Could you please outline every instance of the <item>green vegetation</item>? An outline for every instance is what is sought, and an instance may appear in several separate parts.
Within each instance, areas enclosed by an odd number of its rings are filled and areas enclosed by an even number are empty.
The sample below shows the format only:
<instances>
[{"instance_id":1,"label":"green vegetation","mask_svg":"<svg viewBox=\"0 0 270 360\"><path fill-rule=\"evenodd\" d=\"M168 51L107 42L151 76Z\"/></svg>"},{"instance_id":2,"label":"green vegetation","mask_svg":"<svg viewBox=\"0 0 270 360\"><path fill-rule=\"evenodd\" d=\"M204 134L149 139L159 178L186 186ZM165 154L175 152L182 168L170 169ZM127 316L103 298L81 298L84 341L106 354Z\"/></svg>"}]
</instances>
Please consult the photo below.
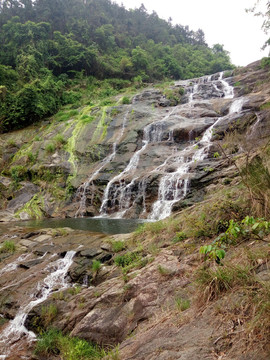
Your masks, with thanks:
<instances>
[{"instance_id":1,"label":"green vegetation","mask_svg":"<svg viewBox=\"0 0 270 360\"><path fill-rule=\"evenodd\" d=\"M22 128L43 118L57 113L62 105L68 105L71 110L58 113L55 118L59 121L65 121L78 114L76 109L83 104L85 93L93 99L100 91L101 106L113 104L110 98L128 86L140 87L145 82L168 79L186 79L233 68L228 53L221 44L216 44L211 48L205 43L203 30L193 31L183 25L174 25L158 17L155 12L149 14L143 5L131 12L109 0L64 1L60 0L29 0L25 2L13 0L10 7L10 0L2 0L0 7L0 131L7 131L17 128ZM107 89L98 89L96 82L102 80L107 82ZM130 103L129 97L123 97L122 104ZM176 102L175 94L167 94Z\"/></svg>"},{"instance_id":2,"label":"green vegetation","mask_svg":"<svg viewBox=\"0 0 270 360\"><path fill-rule=\"evenodd\" d=\"M7 240L0 246L0 253L14 253L16 249L16 246L13 241Z\"/></svg>"},{"instance_id":3,"label":"green vegetation","mask_svg":"<svg viewBox=\"0 0 270 360\"><path fill-rule=\"evenodd\" d=\"M101 268L101 262L98 260L93 260L92 269L92 270L94 273L98 273L98 272Z\"/></svg>"},{"instance_id":4,"label":"green vegetation","mask_svg":"<svg viewBox=\"0 0 270 360\"><path fill-rule=\"evenodd\" d=\"M178 310L179 311L183 311L187 310L190 306L190 300L177 297L175 300L176 307Z\"/></svg>"},{"instance_id":5,"label":"green vegetation","mask_svg":"<svg viewBox=\"0 0 270 360\"><path fill-rule=\"evenodd\" d=\"M263 219L256 219L250 216L247 216L240 222L230 219L228 228L225 233L221 233L210 245L205 245L200 248L200 253L205 255L205 259L208 258L213 259L219 264L225 256L225 252L226 246L230 244L235 245L247 240L253 239L258 240L263 240L265 236L270 233L270 222Z\"/></svg>"},{"instance_id":6,"label":"green vegetation","mask_svg":"<svg viewBox=\"0 0 270 360\"><path fill-rule=\"evenodd\" d=\"M120 241L116 241L112 242L112 248L113 252L119 252L125 249L126 246L125 246L124 242L119 240Z\"/></svg>"},{"instance_id":7,"label":"green vegetation","mask_svg":"<svg viewBox=\"0 0 270 360\"><path fill-rule=\"evenodd\" d=\"M36 345L35 352L38 356L51 356L56 355L60 358L64 360L81 360L96 359L100 359L106 355L106 352L101 348L93 344L89 343L85 340L77 338L72 338L66 335L64 335L59 331L55 329L50 329L39 337Z\"/></svg>"},{"instance_id":8,"label":"green vegetation","mask_svg":"<svg viewBox=\"0 0 270 360\"><path fill-rule=\"evenodd\" d=\"M56 317L58 313L58 309L56 305L52 303L48 304L50 305L42 306L41 311L41 320L43 325L45 329L51 324Z\"/></svg>"}]
</instances>

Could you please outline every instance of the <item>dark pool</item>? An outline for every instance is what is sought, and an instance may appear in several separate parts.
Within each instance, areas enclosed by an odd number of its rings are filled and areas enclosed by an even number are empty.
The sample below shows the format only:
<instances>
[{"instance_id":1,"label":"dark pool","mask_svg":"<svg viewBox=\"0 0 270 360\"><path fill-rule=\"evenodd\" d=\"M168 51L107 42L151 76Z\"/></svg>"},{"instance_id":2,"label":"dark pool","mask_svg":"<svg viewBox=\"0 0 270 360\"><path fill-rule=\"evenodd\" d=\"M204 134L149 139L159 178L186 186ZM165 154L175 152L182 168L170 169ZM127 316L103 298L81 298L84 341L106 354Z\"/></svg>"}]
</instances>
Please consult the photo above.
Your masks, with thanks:
<instances>
[{"instance_id":1,"label":"dark pool","mask_svg":"<svg viewBox=\"0 0 270 360\"><path fill-rule=\"evenodd\" d=\"M14 225L37 228L58 228L69 227L73 229L81 230L85 230L89 231L102 233L107 234L119 234L130 233L134 231L138 226L144 222L143 220L135 219L121 219L99 218L68 218L64 219L48 219L36 220L22 221L14 223Z\"/></svg>"}]
</instances>

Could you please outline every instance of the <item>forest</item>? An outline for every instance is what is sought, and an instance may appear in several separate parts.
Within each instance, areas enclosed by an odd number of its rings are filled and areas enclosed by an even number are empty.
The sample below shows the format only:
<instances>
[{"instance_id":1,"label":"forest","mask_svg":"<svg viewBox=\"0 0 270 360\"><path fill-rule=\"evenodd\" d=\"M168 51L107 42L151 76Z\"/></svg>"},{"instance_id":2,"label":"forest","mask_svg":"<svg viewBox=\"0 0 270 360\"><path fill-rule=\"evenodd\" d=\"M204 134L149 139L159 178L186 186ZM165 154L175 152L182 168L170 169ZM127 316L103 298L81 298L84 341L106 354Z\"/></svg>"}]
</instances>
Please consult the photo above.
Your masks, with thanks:
<instances>
[{"instance_id":1,"label":"forest","mask_svg":"<svg viewBox=\"0 0 270 360\"><path fill-rule=\"evenodd\" d=\"M188 26L172 25L171 20L163 20L154 12L149 14L143 4L138 9L128 10L108 0L2 0L0 6L0 133L24 127L56 112L63 105L71 103L80 96L70 90L74 84L74 79L86 78L93 83L93 79L106 80L110 79L110 86L118 90L133 83L141 84L172 79L188 79L233 68L228 52L219 43L210 48L207 44L202 30L192 31Z\"/></svg>"}]
</instances>

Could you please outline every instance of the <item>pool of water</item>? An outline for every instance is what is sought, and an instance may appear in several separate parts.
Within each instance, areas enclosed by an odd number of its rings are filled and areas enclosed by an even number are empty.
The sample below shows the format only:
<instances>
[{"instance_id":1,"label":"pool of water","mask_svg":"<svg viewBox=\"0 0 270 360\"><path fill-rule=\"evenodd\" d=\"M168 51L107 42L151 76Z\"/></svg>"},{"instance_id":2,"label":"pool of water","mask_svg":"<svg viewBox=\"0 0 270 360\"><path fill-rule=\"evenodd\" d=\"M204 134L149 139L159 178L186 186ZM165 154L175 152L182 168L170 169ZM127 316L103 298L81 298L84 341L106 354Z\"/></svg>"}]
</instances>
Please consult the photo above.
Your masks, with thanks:
<instances>
[{"instance_id":1,"label":"pool of water","mask_svg":"<svg viewBox=\"0 0 270 360\"><path fill-rule=\"evenodd\" d=\"M137 227L145 221L137 219L121 219L99 218L67 218L65 219L48 219L36 220L22 221L14 223L14 225L36 228L59 228L68 227L73 229L90 231L95 232L107 234L119 234L130 233L136 230Z\"/></svg>"}]
</instances>

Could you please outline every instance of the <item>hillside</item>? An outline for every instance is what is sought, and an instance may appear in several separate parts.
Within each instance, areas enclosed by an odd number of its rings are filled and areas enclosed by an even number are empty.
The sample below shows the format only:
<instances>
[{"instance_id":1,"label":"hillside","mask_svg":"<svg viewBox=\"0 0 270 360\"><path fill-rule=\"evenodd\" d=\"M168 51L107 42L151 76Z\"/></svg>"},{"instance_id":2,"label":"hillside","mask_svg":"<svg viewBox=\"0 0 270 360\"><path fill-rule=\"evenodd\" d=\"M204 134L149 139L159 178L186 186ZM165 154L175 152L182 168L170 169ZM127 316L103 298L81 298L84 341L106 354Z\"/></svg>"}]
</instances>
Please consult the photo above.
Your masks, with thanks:
<instances>
[{"instance_id":1,"label":"hillside","mask_svg":"<svg viewBox=\"0 0 270 360\"><path fill-rule=\"evenodd\" d=\"M4 162L6 175L1 177L2 195L5 205L1 230L1 320L2 352L6 359L88 359L198 359L264 360L269 358L269 208L269 65L262 60L228 74L217 74L161 86L138 89L133 93L122 93L114 98L120 104L104 105L103 113L96 107L74 114L66 120L55 119L23 130L1 135L1 143L11 149ZM91 202L93 185L103 195L110 184L123 185L121 178L125 179L125 186L153 176L148 192L142 187L126 194L141 194L141 201L130 199L126 213L131 217L133 213L150 216L155 202L161 215L164 208L173 212L167 219L146 223L131 234L107 235L62 228L58 229L12 225L10 221L16 213L22 217L75 214L81 206L74 195L65 201L64 196L66 179L78 189L84 180L87 186L85 211L94 213L103 202ZM169 175L170 185L166 190L175 189L176 198L159 198L161 181ZM108 215L121 205L122 196L118 201L107 203ZM37 167L47 171L45 179L34 174ZM39 149L37 158L33 162L26 153ZM89 134L100 140L94 147L89 140ZM181 173L186 183L171 181ZM47 141L55 146L54 152L46 150ZM39 337L38 343L29 341L35 332ZM18 190L11 192L11 180ZM63 143L57 135L61 134L67 142ZM84 116L94 117L83 123ZM159 176L152 171L158 167ZM48 177L53 172L59 176ZM25 147L18 150L25 141Z\"/></svg>"},{"instance_id":2,"label":"hillside","mask_svg":"<svg viewBox=\"0 0 270 360\"><path fill-rule=\"evenodd\" d=\"M75 108L77 104L83 104L82 90L87 90L88 97L94 96L93 85L96 80L111 79L108 91L117 90L141 83L169 79L186 79L233 68L228 53L221 44L216 44L211 48L206 44L202 30L193 31L186 26L172 24L159 18L156 13L148 14L143 5L138 9L130 11L107 0L19 0L12 1L4 0L0 5L0 131L4 132L23 127L56 113L62 106L69 104ZM80 89L77 85L79 79L85 79L84 89Z\"/></svg>"}]
</instances>

